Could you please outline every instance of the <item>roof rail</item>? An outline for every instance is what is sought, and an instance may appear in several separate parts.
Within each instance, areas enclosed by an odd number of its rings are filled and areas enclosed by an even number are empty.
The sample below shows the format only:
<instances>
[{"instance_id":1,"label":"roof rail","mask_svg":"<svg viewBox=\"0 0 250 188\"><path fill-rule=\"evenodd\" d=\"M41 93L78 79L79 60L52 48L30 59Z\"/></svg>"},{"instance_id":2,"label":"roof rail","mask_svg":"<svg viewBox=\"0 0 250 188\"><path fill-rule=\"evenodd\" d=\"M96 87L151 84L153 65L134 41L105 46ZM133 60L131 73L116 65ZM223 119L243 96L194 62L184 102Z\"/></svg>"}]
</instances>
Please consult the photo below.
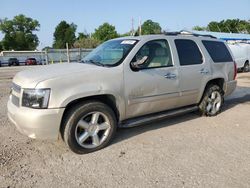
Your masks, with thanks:
<instances>
[{"instance_id":1,"label":"roof rail","mask_svg":"<svg viewBox=\"0 0 250 188\"><path fill-rule=\"evenodd\" d=\"M189 35L197 37L208 37L212 38L217 39L215 36L211 35L198 34L183 30L175 32L168 32L164 31L163 34L172 36L183 35Z\"/></svg>"}]
</instances>

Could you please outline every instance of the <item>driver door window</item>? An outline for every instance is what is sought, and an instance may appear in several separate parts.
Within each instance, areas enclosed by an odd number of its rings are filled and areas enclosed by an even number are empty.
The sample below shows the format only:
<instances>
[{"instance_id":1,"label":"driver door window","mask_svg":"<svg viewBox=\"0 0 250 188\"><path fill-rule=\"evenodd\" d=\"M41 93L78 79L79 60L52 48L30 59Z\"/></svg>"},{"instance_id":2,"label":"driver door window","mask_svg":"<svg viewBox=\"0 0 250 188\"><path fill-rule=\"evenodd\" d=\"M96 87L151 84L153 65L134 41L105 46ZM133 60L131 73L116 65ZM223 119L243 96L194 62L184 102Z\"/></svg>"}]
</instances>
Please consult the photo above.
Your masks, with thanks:
<instances>
[{"instance_id":1,"label":"driver door window","mask_svg":"<svg viewBox=\"0 0 250 188\"><path fill-rule=\"evenodd\" d=\"M165 40L155 40L153 41L147 42L137 53L133 59L132 63L133 62L135 62L139 61L144 58L147 57L147 59L140 67L141 69L156 68L165 67L169 67L173 66L171 54L169 45L167 41Z\"/></svg>"}]
</instances>

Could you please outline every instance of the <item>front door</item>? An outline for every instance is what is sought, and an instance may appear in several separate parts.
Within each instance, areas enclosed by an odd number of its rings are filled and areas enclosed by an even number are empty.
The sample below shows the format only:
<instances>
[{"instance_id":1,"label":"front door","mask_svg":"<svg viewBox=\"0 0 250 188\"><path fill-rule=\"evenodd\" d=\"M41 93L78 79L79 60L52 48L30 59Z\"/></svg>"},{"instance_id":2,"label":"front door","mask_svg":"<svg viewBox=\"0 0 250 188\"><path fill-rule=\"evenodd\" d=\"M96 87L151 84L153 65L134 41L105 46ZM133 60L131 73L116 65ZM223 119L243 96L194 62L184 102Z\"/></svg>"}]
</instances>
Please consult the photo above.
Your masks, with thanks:
<instances>
[{"instance_id":1,"label":"front door","mask_svg":"<svg viewBox=\"0 0 250 188\"><path fill-rule=\"evenodd\" d=\"M147 59L144 64L142 64L138 70L133 70L132 68L124 73L125 86L126 108L126 118L130 118L138 116L152 113L167 110L175 107L180 94L179 89L178 73L177 69L173 63L170 48L167 40L164 39L160 40L153 40L146 43L141 48L137 53L131 62L136 62L141 59L147 57Z\"/></svg>"}]
</instances>

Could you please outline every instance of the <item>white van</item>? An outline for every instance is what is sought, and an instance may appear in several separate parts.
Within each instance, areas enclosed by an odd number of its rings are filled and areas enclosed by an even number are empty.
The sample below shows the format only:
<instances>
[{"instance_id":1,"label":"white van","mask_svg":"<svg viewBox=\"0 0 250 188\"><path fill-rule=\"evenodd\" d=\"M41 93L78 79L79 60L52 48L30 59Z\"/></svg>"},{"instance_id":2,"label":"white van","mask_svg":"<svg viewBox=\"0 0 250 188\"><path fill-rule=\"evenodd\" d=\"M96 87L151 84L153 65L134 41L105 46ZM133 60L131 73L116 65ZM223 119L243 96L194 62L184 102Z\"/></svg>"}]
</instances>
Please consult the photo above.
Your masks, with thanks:
<instances>
[{"instance_id":1,"label":"white van","mask_svg":"<svg viewBox=\"0 0 250 188\"><path fill-rule=\"evenodd\" d=\"M250 50L250 44L246 43L235 43L233 44L228 44L229 48L230 48L235 59L235 61L237 65L238 70L245 72L249 72L250 68L249 68Z\"/></svg>"}]
</instances>

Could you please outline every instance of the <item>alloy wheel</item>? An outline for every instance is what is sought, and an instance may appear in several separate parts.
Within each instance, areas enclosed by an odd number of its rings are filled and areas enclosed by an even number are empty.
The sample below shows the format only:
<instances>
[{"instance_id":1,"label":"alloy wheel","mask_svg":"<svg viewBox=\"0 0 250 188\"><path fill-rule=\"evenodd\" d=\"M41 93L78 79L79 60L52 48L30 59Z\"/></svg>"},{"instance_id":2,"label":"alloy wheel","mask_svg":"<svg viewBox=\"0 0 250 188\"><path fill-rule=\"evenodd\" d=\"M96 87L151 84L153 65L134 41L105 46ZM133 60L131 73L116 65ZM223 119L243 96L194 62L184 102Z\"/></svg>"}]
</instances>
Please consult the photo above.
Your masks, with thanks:
<instances>
[{"instance_id":1,"label":"alloy wheel","mask_svg":"<svg viewBox=\"0 0 250 188\"><path fill-rule=\"evenodd\" d=\"M221 94L217 91L213 91L210 96L209 95L208 102L206 108L207 112L212 115L216 114L220 109L222 104L222 98Z\"/></svg>"},{"instance_id":2,"label":"alloy wheel","mask_svg":"<svg viewBox=\"0 0 250 188\"><path fill-rule=\"evenodd\" d=\"M77 141L77 142L81 147L89 149L95 148L101 145L107 138L109 134L111 127L110 122L108 118L105 114L101 112L95 111L83 116L78 122L76 126L75 133L75 137Z\"/></svg>"}]
</instances>

